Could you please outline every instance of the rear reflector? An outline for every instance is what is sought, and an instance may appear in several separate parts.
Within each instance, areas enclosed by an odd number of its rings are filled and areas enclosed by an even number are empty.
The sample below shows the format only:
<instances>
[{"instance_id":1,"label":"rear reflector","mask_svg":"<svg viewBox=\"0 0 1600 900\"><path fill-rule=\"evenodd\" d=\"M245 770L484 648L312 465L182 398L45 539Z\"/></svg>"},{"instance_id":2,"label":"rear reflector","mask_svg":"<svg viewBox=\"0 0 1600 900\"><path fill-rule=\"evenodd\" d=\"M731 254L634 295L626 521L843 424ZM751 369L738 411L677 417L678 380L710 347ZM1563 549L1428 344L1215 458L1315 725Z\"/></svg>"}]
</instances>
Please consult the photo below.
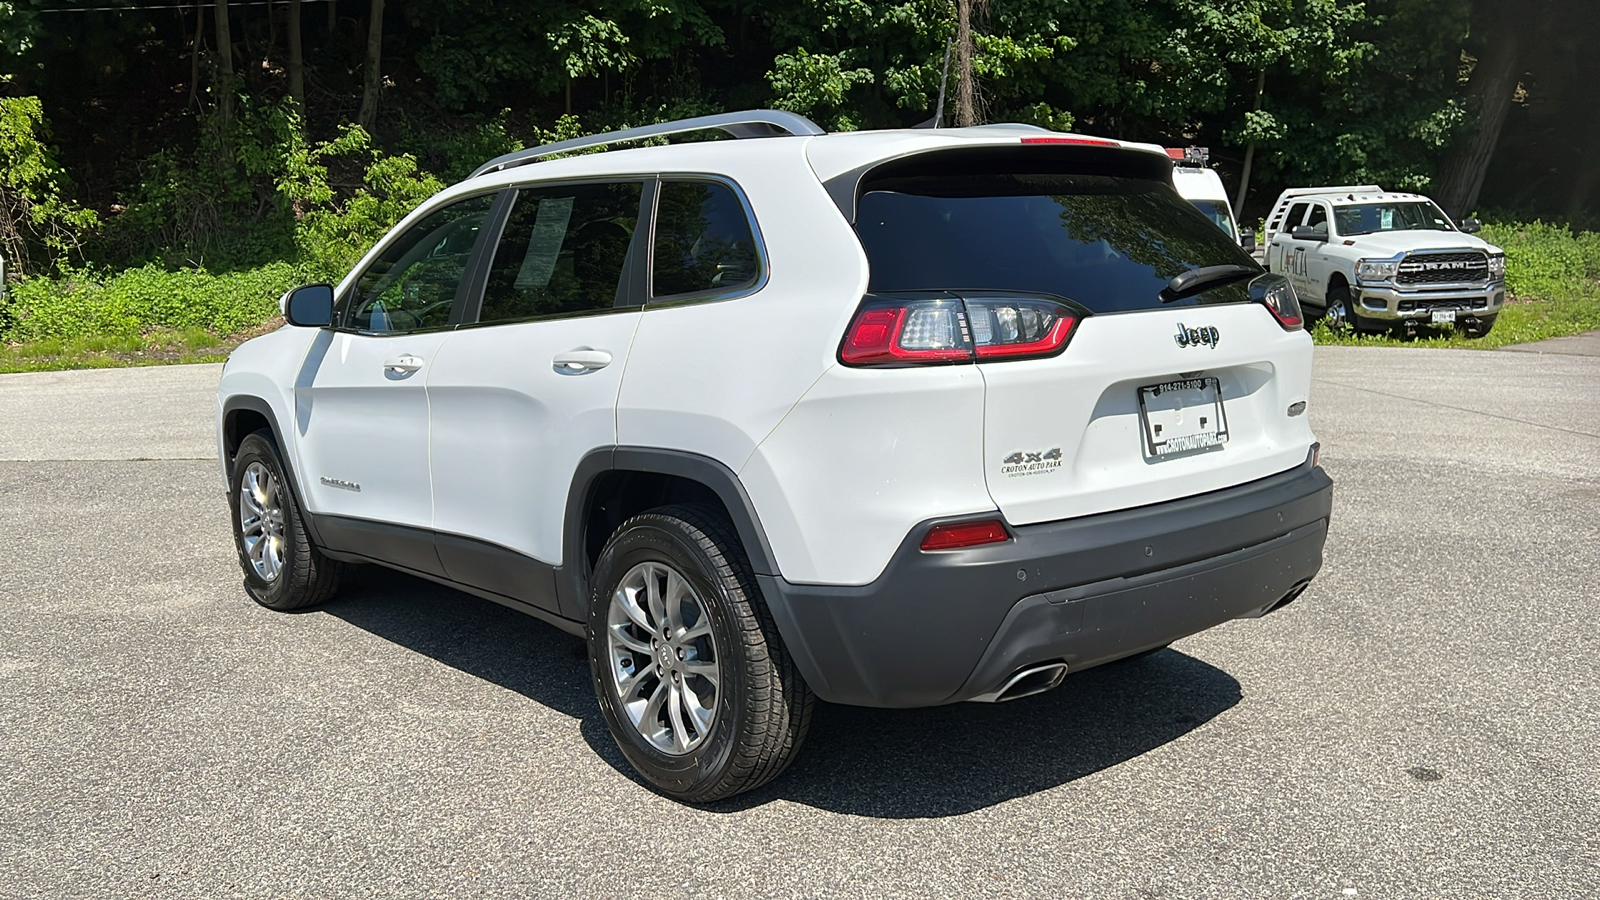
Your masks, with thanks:
<instances>
[{"instance_id":1,"label":"rear reflector","mask_svg":"<svg viewBox=\"0 0 1600 900\"><path fill-rule=\"evenodd\" d=\"M1116 147L1122 146L1119 142L1112 140L1081 137L1023 137L1020 142L1024 144L1059 144Z\"/></svg>"},{"instance_id":2,"label":"rear reflector","mask_svg":"<svg viewBox=\"0 0 1600 900\"><path fill-rule=\"evenodd\" d=\"M919 546L924 551L948 550L1007 541L1010 537L1003 523L995 518L973 522L936 525L930 529Z\"/></svg>"}]
</instances>

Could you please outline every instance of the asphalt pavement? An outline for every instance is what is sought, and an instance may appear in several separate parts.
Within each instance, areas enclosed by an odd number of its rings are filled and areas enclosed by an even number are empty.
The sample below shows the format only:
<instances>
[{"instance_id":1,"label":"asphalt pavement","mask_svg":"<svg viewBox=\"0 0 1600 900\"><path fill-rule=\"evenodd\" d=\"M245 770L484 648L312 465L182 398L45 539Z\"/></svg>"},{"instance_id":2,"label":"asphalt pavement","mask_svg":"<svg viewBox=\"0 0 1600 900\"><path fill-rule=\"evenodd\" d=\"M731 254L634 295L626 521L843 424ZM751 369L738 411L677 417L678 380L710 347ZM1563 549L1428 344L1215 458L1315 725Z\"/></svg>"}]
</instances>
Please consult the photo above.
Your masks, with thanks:
<instances>
[{"instance_id":1,"label":"asphalt pavement","mask_svg":"<svg viewBox=\"0 0 1600 900\"><path fill-rule=\"evenodd\" d=\"M801 761L774 785L708 810L682 806L647 791L630 776L597 713L577 639L484 601L400 575L367 568L326 608L286 616L255 606L241 590L210 429L217 366L0 376L0 897L951 897L1572 898L1600 894L1600 358L1574 355L1319 347L1310 413L1337 491L1324 572L1296 603L1261 620L1232 622L1145 659L1072 675L1058 691L1006 704L891 712L822 706Z\"/></svg>"}]
</instances>

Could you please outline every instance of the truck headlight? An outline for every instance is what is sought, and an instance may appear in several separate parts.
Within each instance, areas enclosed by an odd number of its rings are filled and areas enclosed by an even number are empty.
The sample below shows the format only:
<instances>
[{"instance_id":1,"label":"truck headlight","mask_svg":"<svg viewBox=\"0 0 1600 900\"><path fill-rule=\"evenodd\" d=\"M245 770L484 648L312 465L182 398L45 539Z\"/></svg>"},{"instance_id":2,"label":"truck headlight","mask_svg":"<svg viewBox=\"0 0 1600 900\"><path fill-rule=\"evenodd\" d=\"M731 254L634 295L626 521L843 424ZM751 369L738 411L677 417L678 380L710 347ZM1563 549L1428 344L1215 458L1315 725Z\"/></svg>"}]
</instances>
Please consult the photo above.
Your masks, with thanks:
<instances>
[{"instance_id":1,"label":"truck headlight","mask_svg":"<svg viewBox=\"0 0 1600 900\"><path fill-rule=\"evenodd\" d=\"M1399 259L1363 259L1358 262L1357 271L1357 280L1365 282L1379 282L1392 280L1398 271Z\"/></svg>"},{"instance_id":2,"label":"truck headlight","mask_svg":"<svg viewBox=\"0 0 1600 900\"><path fill-rule=\"evenodd\" d=\"M1488 262L1488 272L1491 280L1498 281L1503 280L1505 275L1506 262L1504 253L1489 255Z\"/></svg>"}]
</instances>

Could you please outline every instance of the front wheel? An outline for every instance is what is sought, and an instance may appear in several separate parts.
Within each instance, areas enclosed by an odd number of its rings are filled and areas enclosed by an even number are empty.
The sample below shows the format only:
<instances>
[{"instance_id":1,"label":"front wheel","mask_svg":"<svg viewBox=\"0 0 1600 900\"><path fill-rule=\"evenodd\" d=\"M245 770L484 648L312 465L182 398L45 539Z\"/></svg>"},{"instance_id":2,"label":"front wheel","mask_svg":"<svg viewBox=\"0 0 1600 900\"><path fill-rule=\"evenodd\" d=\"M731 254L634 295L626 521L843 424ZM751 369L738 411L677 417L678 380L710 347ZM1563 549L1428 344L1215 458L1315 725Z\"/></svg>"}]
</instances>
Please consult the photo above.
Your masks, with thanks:
<instances>
[{"instance_id":1,"label":"front wheel","mask_svg":"<svg viewBox=\"0 0 1600 900\"><path fill-rule=\"evenodd\" d=\"M269 432L261 431L243 438L232 465L230 500L235 540L247 592L262 605L280 612L299 609L327 600L337 589L342 564L325 557L309 539L295 495L286 477L284 465Z\"/></svg>"},{"instance_id":2,"label":"front wheel","mask_svg":"<svg viewBox=\"0 0 1600 900\"><path fill-rule=\"evenodd\" d=\"M689 802L710 802L756 788L779 775L797 754L808 726L814 698L791 662L759 593L745 555L730 525L716 512L702 507L672 506L646 512L625 522L609 540L595 567L587 630L592 679L605 721L626 759L647 782L667 795Z\"/></svg>"},{"instance_id":3,"label":"front wheel","mask_svg":"<svg viewBox=\"0 0 1600 900\"><path fill-rule=\"evenodd\" d=\"M1324 314L1330 330L1340 333L1350 330L1360 333L1369 333L1374 330L1357 312L1348 285L1340 285L1329 290L1326 298L1327 306Z\"/></svg>"}]
</instances>

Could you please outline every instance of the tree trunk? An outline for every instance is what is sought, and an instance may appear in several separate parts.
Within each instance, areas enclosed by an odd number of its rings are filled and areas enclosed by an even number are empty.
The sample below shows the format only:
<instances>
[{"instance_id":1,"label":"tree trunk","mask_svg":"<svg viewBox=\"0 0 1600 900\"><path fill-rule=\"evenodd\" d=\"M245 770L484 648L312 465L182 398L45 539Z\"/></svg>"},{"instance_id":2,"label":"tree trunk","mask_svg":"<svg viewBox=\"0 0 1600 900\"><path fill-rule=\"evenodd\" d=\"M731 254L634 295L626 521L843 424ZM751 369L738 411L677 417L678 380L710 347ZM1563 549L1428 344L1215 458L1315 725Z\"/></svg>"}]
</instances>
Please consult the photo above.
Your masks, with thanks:
<instances>
[{"instance_id":1,"label":"tree trunk","mask_svg":"<svg viewBox=\"0 0 1600 900\"><path fill-rule=\"evenodd\" d=\"M215 0L215 37L216 41L218 106L221 124L225 131L232 123L234 116L235 73L233 63L228 4L227 0Z\"/></svg>"},{"instance_id":2,"label":"tree trunk","mask_svg":"<svg viewBox=\"0 0 1600 900\"><path fill-rule=\"evenodd\" d=\"M196 0L195 9L197 18L192 43L191 68L191 89L189 95L188 106L197 105L200 74L200 58L203 47L205 8L203 0Z\"/></svg>"},{"instance_id":3,"label":"tree trunk","mask_svg":"<svg viewBox=\"0 0 1600 900\"><path fill-rule=\"evenodd\" d=\"M975 47L972 30L972 20L975 14L981 14L988 0L955 0L957 9L957 31L955 41L957 60L957 78L955 104L955 118L957 128L981 124L981 108L982 101L976 86L972 66Z\"/></svg>"},{"instance_id":4,"label":"tree trunk","mask_svg":"<svg viewBox=\"0 0 1600 900\"><path fill-rule=\"evenodd\" d=\"M381 62L384 0L371 0L370 7L363 96L358 116L358 123L370 133L375 129L380 90L382 85Z\"/></svg>"},{"instance_id":5,"label":"tree trunk","mask_svg":"<svg viewBox=\"0 0 1600 900\"><path fill-rule=\"evenodd\" d=\"M1483 181L1522 75L1521 44L1516 23L1501 21L1506 27L1493 30L1491 39L1473 70L1470 81L1478 112L1477 126L1463 144L1447 159L1440 172L1434 197L1449 215L1458 219L1470 213L1478 200Z\"/></svg>"},{"instance_id":6,"label":"tree trunk","mask_svg":"<svg viewBox=\"0 0 1600 900\"><path fill-rule=\"evenodd\" d=\"M1252 140L1247 146L1242 168L1239 186L1233 206L1235 218L1243 220L1243 208L1247 195L1252 174L1256 143ZM1256 111L1260 111L1263 100L1266 72L1263 68L1259 74L1254 106Z\"/></svg>"},{"instance_id":7,"label":"tree trunk","mask_svg":"<svg viewBox=\"0 0 1600 900\"><path fill-rule=\"evenodd\" d=\"M287 29L289 94L303 115L304 109L304 74L301 21L301 0L289 0L288 7Z\"/></svg>"},{"instance_id":8,"label":"tree trunk","mask_svg":"<svg viewBox=\"0 0 1600 900\"><path fill-rule=\"evenodd\" d=\"M327 38L330 45L337 29L338 23L338 7L337 0L327 0L326 6L327 18Z\"/></svg>"}]
</instances>

